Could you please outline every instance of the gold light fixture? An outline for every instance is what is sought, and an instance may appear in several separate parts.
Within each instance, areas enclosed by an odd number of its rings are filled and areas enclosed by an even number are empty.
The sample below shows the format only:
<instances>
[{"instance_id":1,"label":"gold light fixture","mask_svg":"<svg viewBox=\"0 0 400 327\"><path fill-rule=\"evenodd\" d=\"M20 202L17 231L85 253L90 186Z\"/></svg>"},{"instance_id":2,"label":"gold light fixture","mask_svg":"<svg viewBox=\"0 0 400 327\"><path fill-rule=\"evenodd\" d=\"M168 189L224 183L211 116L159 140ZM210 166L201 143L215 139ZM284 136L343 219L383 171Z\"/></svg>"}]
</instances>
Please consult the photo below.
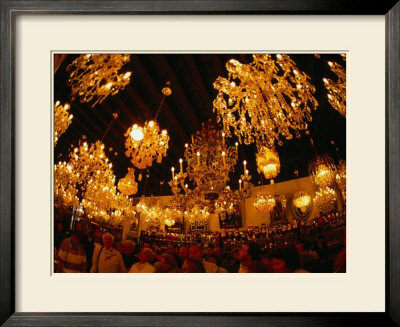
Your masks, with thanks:
<instances>
[{"instance_id":1,"label":"gold light fixture","mask_svg":"<svg viewBox=\"0 0 400 327\"><path fill-rule=\"evenodd\" d=\"M139 169L144 169L152 166L154 159L157 163L161 163L163 157L165 157L168 149L169 136L166 130L161 131L157 122L152 120L145 123L143 128L135 124L128 129L125 134L126 139L125 144L126 151L125 153L127 157L131 159L132 164Z\"/></svg>"},{"instance_id":2,"label":"gold light fixture","mask_svg":"<svg viewBox=\"0 0 400 327\"><path fill-rule=\"evenodd\" d=\"M68 84L71 88L71 93L72 99L79 98L82 103L92 103L92 107L99 103L101 103L110 95L114 95L125 88L130 81L131 72L118 73L123 66L130 61L130 54L82 54L71 63L66 69L70 74Z\"/></svg>"},{"instance_id":3,"label":"gold light fixture","mask_svg":"<svg viewBox=\"0 0 400 327\"><path fill-rule=\"evenodd\" d=\"M337 199L335 190L332 188L328 186L324 187L320 187L317 191L315 195L313 200L318 209L321 213L327 213L334 210L336 205L336 199Z\"/></svg>"},{"instance_id":4,"label":"gold light fixture","mask_svg":"<svg viewBox=\"0 0 400 327\"><path fill-rule=\"evenodd\" d=\"M256 199L253 204L256 210L260 213L264 214L268 213L275 207L276 203L275 197L273 195L265 193L266 192L259 192L257 195Z\"/></svg>"},{"instance_id":5,"label":"gold light fixture","mask_svg":"<svg viewBox=\"0 0 400 327\"><path fill-rule=\"evenodd\" d=\"M344 200L346 200L346 161L344 160L340 160L337 168L337 172L335 178L336 178L336 182L342 194Z\"/></svg>"},{"instance_id":6,"label":"gold light fixture","mask_svg":"<svg viewBox=\"0 0 400 327\"><path fill-rule=\"evenodd\" d=\"M275 149L271 149L265 146L261 146L256 155L257 169L259 173L263 173L266 179L273 179L279 174L280 170L280 162L278 154Z\"/></svg>"},{"instance_id":7,"label":"gold light fixture","mask_svg":"<svg viewBox=\"0 0 400 327\"><path fill-rule=\"evenodd\" d=\"M328 92L328 100L332 107L340 113L344 117L346 117L346 69L336 62L328 61L328 64L333 73L337 74L337 79L338 80L334 81L330 79L324 78L323 79L324 84ZM343 57L345 61L345 54Z\"/></svg>"},{"instance_id":8,"label":"gold light fixture","mask_svg":"<svg viewBox=\"0 0 400 327\"><path fill-rule=\"evenodd\" d=\"M305 212L308 208L311 201L311 197L308 192L304 189L300 189L294 193L293 199L293 203L295 207L301 210L301 212Z\"/></svg>"},{"instance_id":9,"label":"gold light fixture","mask_svg":"<svg viewBox=\"0 0 400 327\"><path fill-rule=\"evenodd\" d=\"M330 186L334 184L335 180L336 170L336 166L332 158L327 154L317 155L316 159L311 161L308 166L309 173L313 178L316 185L322 187Z\"/></svg>"},{"instance_id":10,"label":"gold light fixture","mask_svg":"<svg viewBox=\"0 0 400 327\"><path fill-rule=\"evenodd\" d=\"M294 62L288 55L280 54L273 56L269 54L255 54L251 63L243 64L233 58L225 64L228 71L228 78L218 77L214 83L214 88L218 90L218 94L213 104L218 116L218 122L222 121L224 131L228 137L232 137L231 130L238 137L240 143L250 144L256 140L270 147L274 145L275 139L281 146L283 143L282 138L291 139L295 136L300 138L300 131L308 129L308 123L311 119L311 110L319 106L313 95L315 88L309 81L309 76L299 70Z\"/></svg>"},{"instance_id":11,"label":"gold light fixture","mask_svg":"<svg viewBox=\"0 0 400 327\"><path fill-rule=\"evenodd\" d=\"M78 189L76 188L77 178L76 174L75 174L71 165L64 162L60 162L54 166L54 199L56 204L66 206L78 206L79 204L78 193Z\"/></svg>"},{"instance_id":12,"label":"gold light fixture","mask_svg":"<svg viewBox=\"0 0 400 327\"><path fill-rule=\"evenodd\" d=\"M68 112L70 108L70 106L67 102L63 105L61 105L60 101L57 101L54 106L54 145L55 147L59 138L67 129L68 128L72 121L73 115Z\"/></svg>"},{"instance_id":13,"label":"gold light fixture","mask_svg":"<svg viewBox=\"0 0 400 327\"><path fill-rule=\"evenodd\" d=\"M132 168L128 168L128 172L125 176L125 177L120 179L118 183L118 190L123 194L127 196L133 195L137 193L138 188L138 184L135 180L134 169Z\"/></svg>"}]
</instances>

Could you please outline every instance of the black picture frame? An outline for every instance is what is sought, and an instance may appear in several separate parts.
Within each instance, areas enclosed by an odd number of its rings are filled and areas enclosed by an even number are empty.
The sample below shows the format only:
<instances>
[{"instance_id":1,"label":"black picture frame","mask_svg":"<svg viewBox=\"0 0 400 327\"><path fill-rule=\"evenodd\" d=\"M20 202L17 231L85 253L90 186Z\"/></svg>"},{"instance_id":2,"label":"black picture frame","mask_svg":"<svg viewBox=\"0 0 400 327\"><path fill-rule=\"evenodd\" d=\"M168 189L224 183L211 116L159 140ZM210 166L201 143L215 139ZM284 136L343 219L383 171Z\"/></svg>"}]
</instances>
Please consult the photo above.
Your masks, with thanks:
<instances>
[{"instance_id":1,"label":"black picture frame","mask_svg":"<svg viewBox=\"0 0 400 327\"><path fill-rule=\"evenodd\" d=\"M391 1L367 2L359 0L308 0L232 1L222 0L210 1L206 0L182 1L102 1L59 1L31 0L21 1L1 0L1 43L0 126L1 130L0 171L0 322L7 326L200 326L305 326L347 326L354 325L381 326L400 325L400 155L400 32L400 4L397 0ZM283 14L298 15L302 14L345 15L385 15L386 23L386 109L385 113L386 125L386 252L386 309L384 313L138 313L42 313L15 312L15 217L15 92L15 55L16 39L15 28L16 18L20 15L37 15L40 14L108 15L117 14L178 14L182 15L223 14L261 14L266 15Z\"/></svg>"}]
</instances>

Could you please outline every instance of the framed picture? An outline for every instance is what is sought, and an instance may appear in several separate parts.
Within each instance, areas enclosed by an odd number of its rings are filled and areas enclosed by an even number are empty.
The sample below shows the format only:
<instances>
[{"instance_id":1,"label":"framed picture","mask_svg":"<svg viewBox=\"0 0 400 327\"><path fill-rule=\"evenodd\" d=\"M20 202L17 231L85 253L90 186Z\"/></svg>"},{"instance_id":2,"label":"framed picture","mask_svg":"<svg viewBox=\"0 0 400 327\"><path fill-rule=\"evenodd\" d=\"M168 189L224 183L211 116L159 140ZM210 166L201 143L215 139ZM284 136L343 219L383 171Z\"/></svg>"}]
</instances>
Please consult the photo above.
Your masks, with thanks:
<instances>
[{"instance_id":1,"label":"framed picture","mask_svg":"<svg viewBox=\"0 0 400 327\"><path fill-rule=\"evenodd\" d=\"M318 2L310 0L288 1L100 1L53 2L34 0L20 2L3 0L1 7L1 53L0 126L1 130L0 177L0 263L0 322L6 326L90 326L207 326L259 326L286 325L301 326L400 325L399 303L400 217L400 123L399 103L400 75L400 5L396 0L373 4L356 1ZM234 278L224 274L209 278L190 276L179 278L169 276L122 278L115 275L90 279L81 276L65 278L51 275L51 258L48 249L51 240L49 219L52 215L52 151L48 149L53 137L49 113L54 108L51 99L51 51L99 51L104 49L118 52L137 49L143 52L214 52L275 51L344 51L349 53L349 88L351 96L349 115L351 123L348 166L351 176L347 193L349 224L347 232L348 248L352 257L345 275L322 274L312 278L303 274L289 278L283 275ZM368 267L360 263L367 253L377 253ZM366 164L365 154L377 161L370 165ZM282 212L276 212L274 219L282 219ZM367 180L372 184L369 188L364 187ZM377 99L384 100L384 105L376 103ZM128 228L133 232L139 223Z\"/></svg>"}]
</instances>

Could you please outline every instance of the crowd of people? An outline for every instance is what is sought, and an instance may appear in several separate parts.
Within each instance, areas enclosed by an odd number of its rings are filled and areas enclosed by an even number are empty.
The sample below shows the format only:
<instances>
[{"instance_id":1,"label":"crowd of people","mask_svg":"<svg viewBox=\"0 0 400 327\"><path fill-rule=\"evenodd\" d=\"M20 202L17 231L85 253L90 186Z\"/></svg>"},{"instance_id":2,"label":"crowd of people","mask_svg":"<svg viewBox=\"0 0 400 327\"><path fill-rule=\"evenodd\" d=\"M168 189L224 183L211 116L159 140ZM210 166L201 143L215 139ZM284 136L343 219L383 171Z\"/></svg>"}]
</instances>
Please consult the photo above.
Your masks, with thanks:
<instances>
[{"instance_id":1,"label":"crowd of people","mask_svg":"<svg viewBox=\"0 0 400 327\"><path fill-rule=\"evenodd\" d=\"M184 246L177 248L172 244L162 247L149 243L144 243L139 247L136 240L127 240L120 242L116 242L113 235L108 232L103 233L99 228L92 233L85 233L83 224L78 222L68 236L62 232L62 228L58 225L54 236L55 246L55 257L58 267L58 272L73 273L289 273L328 272L346 272L346 260L345 239L341 250L332 255L322 235L314 244L305 240L298 242L295 247L288 247L277 249L271 252L262 252L256 243L249 242L230 252L225 252L219 247L209 247L203 248L198 245Z\"/></svg>"}]
</instances>

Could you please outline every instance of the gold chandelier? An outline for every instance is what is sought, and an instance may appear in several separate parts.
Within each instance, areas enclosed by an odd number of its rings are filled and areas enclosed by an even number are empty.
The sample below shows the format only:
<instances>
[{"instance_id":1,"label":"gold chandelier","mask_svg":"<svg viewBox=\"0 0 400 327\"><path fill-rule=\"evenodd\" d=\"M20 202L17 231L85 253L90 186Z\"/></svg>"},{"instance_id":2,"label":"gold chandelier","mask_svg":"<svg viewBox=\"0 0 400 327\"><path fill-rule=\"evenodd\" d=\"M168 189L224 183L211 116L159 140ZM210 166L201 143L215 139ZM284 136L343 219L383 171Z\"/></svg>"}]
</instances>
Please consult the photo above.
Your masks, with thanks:
<instances>
[{"instance_id":1,"label":"gold chandelier","mask_svg":"<svg viewBox=\"0 0 400 327\"><path fill-rule=\"evenodd\" d=\"M73 170L71 165L70 165L65 162L60 162L54 166L54 197L55 203L63 205L67 207L70 206L79 206L78 191L76 187L77 177Z\"/></svg>"},{"instance_id":2,"label":"gold chandelier","mask_svg":"<svg viewBox=\"0 0 400 327\"><path fill-rule=\"evenodd\" d=\"M280 170L280 163L278 154L275 149L271 149L265 146L261 146L256 155L257 169L259 173L263 173L266 179L273 179L279 174Z\"/></svg>"},{"instance_id":3,"label":"gold chandelier","mask_svg":"<svg viewBox=\"0 0 400 327\"><path fill-rule=\"evenodd\" d=\"M332 107L340 113L344 117L346 117L346 69L339 64L335 62L328 61L328 64L333 72L337 75L337 79L338 80L334 81L330 79L324 78L323 79L324 84L328 92L328 100ZM345 59L345 55L342 57Z\"/></svg>"},{"instance_id":4,"label":"gold chandelier","mask_svg":"<svg viewBox=\"0 0 400 327\"><path fill-rule=\"evenodd\" d=\"M228 78L218 77L214 83L214 88L218 90L218 94L213 104L218 116L218 122L222 121L224 131L228 137L232 137L230 127L241 143L250 144L256 140L270 147L274 145L275 139L281 146L283 143L282 138L291 139L294 135L300 138L300 131L308 128L308 122L312 120L311 111L319 105L313 95L315 88L309 81L309 76L299 70L294 62L288 55L278 54L274 57L268 54L255 54L251 63L243 64L233 58L225 64L228 71Z\"/></svg>"},{"instance_id":5,"label":"gold chandelier","mask_svg":"<svg viewBox=\"0 0 400 327\"><path fill-rule=\"evenodd\" d=\"M166 157L168 147L169 137L166 129L160 133L160 129L158 123L154 121L149 121L144 124L144 128L135 124L128 129L124 135L126 138L125 144L126 152L125 151L126 156L130 158L133 165L140 169L144 169L151 166L155 158L157 163L161 163L162 157Z\"/></svg>"},{"instance_id":6,"label":"gold chandelier","mask_svg":"<svg viewBox=\"0 0 400 327\"><path fill-rule=\"evenodd\" d=\"M118 73L121 68L130 61L130 54L83 54L77 58L67 67L67 71L71 73L67 84L71 87L71 93L72 99L79 98L81 102L86 103L92 102L92 107L99 103L101 103L110 95L114 95L125 88L130 81L131 72Z\"/></svg>"},{"instance_id":7,"label":"gold chandelier","mask_svg":"<svg viewBox=\"0 0 400 327\"><path fill-rule=\"evenodd\" d=\"M308 170L309 174L313 177L314 181L317 186L324 187L333 185L335 181L336 170L336 166L332 158L327 154L317 155L316 159L311 161L308 166Z\"/></svg>"},{"instance_id":8,"label":"gold chandelier","mask_svg":"<svg viewBox=\"0 0 400 327\"><path fill-rule=\"evenodd\" d=\"M203 207L196 204L189 208L184 211L184 217L192 226L193 227L200 227L206 225L208 221L210 214L210 213L207 208L208 207Z\"/></svg>"},{"instance_id":9,"label":"gold chandelier","mask_svg":"<svg viewBox=\"0 0 400 327\"><path fill-rule=\"evenodd\" d=\"M54 106L54 145L55 147L59 138L67 129L71 123L72 121L73 115L68 112L71 106L67 103L65 103L63 107L60 102L61 101L57 101Z\"/></svg>"},{"instance_id":10,"label":"gold chandelier","mask_svg":"<svg viewBox=\"0 0 400 327\"><path fill-rule=\"evenodd\" d=\"M344 160L340 160L337 168L337 172L335 177L336 179L336 183L338 186L342 194L344 200L346 200L346 163Z\"/></svg>"},{"instance_id":11,"label":"gold chandelier","mask_svg":"<svg viewBox=\"0 0 400 327\"><path fill-rule=\"evenodd\" d=\"M256 199L253 204L256 210L260 213L264 214L268 213L275 207L276 203L275 197L273 195L265 193L266 192L259 192L257 195Z\"/></svg>"},{"instance_id":12,"label":"gold chandelier","mask_svg":"<svg viewBox=\"0 0 400 327\"><path fill-rule=\"evenodd\" d=\"M187 171L189 178L196 183L196 189L205 194L218 194L224 190L229 179L229 173L232 172L237 161L238 153L235 147L229 146L225 143L225 134L210 126L205 127L203 124L201 131L197 132L196 136L192 138L192 143L189 145L185 144L185 157L188 166Z\"/></svg>"},{"instance_id":13,"label":"gold chandelier","mask_svg":"<svg viewBox=\"0 0 400 327\"><path fill-rule=\"evenodd\" d=\"M334 210L336 205L336 193L334 189L328 186L324 187L320 187L317 191L315 195L313 200L319 211L323 213L327 213Z\"/></svg>"},{"instance_id":14,"label":"gold chandelier","mask_svg":"<svg viewBox=\"0 0 400 327\"><path fill-rule=\"evenodd\" d=\"M300 189L294 193L293 199L293 203L295 207L299 209L304 213L308 208L311 201L311 197L308 192L304 189Z\"/></svg>"},{"instance_id":15,"label":"gold chandelier","mask_svg":"<svg viewBox=\"0 0 400 327\"><path fill-rule=\"evenodd\" d=\"M128 172L125 176L125 177L120 179L118 183L118 190L123 194L127 196L136 194L138 189L138 184L135 180L134 169L132 168L128 168Z\"/></svg>"}]
</instances>

